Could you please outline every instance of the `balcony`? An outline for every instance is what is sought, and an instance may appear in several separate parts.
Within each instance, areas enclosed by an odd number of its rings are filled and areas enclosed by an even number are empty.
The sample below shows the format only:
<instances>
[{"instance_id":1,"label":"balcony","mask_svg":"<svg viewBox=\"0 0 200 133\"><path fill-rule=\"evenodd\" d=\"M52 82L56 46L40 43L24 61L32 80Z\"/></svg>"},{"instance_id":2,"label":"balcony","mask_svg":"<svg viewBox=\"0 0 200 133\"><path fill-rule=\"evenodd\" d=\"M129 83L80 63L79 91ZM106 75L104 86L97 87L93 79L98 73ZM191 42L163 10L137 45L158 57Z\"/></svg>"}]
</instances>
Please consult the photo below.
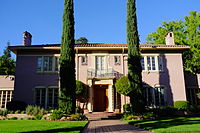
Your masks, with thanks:
<instances>
[{"instance_id":1,"label":"balcony","mask_svg":"<svg viewBox=\"0 0 200 133\"><path fill-rule=\"evenodd\" d=\"M110 68L108 69L101 70L89 69L87 71L87 78L115 78L117 74L116 70L115 72L114 69Z\"/></svg>"}]
</instances>

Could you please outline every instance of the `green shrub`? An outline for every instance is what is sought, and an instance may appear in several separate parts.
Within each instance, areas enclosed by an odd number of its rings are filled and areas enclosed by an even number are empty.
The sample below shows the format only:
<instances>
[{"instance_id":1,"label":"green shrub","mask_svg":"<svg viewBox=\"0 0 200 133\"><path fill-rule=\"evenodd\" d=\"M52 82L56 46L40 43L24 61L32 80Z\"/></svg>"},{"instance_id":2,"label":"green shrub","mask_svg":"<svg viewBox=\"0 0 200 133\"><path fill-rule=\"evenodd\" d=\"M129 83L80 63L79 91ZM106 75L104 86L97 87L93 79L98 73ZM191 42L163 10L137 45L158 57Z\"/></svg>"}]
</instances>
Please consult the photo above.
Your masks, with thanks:
<instances>
[{"instance_id":1,"label":"green shrub","mask_svg":"<svg viewBox=\"0 0 200 133\"><path fill-rule=\"evenodd\" d=\"M187 101L175 101L174 104L174 108L178 109L179 110L185 111L189 109L189 102Z\"/></svg>"},{"instance_id":2,"label":"green shrub","mask_svg":"<svg viewBox=\"0 0 200 133\"><path fill-rule=\"evenodd\" d=\"M197 96L200 100L200 93L197 93Z\"/></svg>"},{"instance_id":3,"label":"green shrub","mask_svg":"<svg viewBox=\"0 0 200 133\"><path fill-rule=\"evenodd\" d=\"M8 119L10 120L18 120L18 117L12 117L10 118Z\"/></svg>"},{"instance_id":4,"label":"green shrub","mask_svg":"<svg viewBox=\"0 0 200 133\"><path fill-rule=\"evenodd\" d=\"M123 119L126 120L133 120L138 116L135 116L132 114L125 113L123 116Z\"/></svg>"},{"instance_id":5,"label":"green shrub","mask_svg":"<svg viewBox=\"0 0 200 133\"><path fill-rule=\"evenodd\" d=\"M70 116L70 120L76 121L85 120L87 119L85 115L83 114L78 113L76 114L71 114Z\"/></svg>"},{"instance_id":6,"label":"green shrub","mask_svg":"<svg viewBox=\"0 0 200 133\"><path fill-rule=\"evenodd\" d=\"M19 110L17 110L13 113L18 114L20 114L21 111Z\"/></svg>"},{"instance_id":7,"label":"green shrub","mask_svg":"<svg viewBox=\"0 0 200 133\"><path fill-rule=\"evenodd\" d=\"M37 120L41 120L42 119L42 115L38 114L36 115L35 115L34 119Z\"/></svg>"},{"instance_id":8,"label":"green shrub","mask_svg":"<svg viewBox=\"0 0 200 133\"><path fill-rule=\"evenodd\" d=\"M131 104L125 104L124 103L123 108L124 113L131 113L132 111L132 109Z\"/></svg>"},{"instance_id":9,"label":"green shrub","mask_svg":"<svg viewBox=\"0 0 200 133\"><path fill-rule=\"evenodd\" d=\"M46 111L45 112L44 108L38 107L40 106L28 105L26 109L26 114L31 115L35 115L33 116L39 115L43 116L44 115Z\"/></svg>"},{"instance_id":10,"label":"green shrub","mask_svg":"<svg viewBox=\"0 0 200 133\"><path fill-rule=\"evenodd\" d=\"M4 117L8 114L8 110L0 110L0 116L4 116Z\"/></svg>"},{"instance_id":11,"label":"green shrub","mask_svg":"<svg viewBox=\"0 0 200 133\"><path fill-rule=\"evenodd\" d=\"M141 116L145 119L151 119L155 117L155 116L153 112L147 112L149 113L145 113Z\"/></svg>"},{"instance_id":12,"label":"green shrub","mask_svg":"<svg viewBox=\"0 0 200 133\"><path fill-rule=\"evenodd\" d=\"M117 92L126 96L130 93L130 91L128 87L129 86L128 81L128 80L127 76L123 76L117 80L115 84L115 87Z\"/></svg>"},{"instance_id":13,"label":"green shrub","mask_svg":"<svg viewBox=\"0 0 200 133\"><path fill-rule=\"evenodd\" d=\"M24 111L27 106L28 105L24 102L20 101L10 101L12 102L8 102L7 105L7 109L9 110L18 111L16 110L21 110L22 111L23 109Z\"/></svg>"},{"instance_id":14,"label":"green shrub","mask_svg":"<svg viewBox=\"0 0 200 133\"><path fill-rule=\"evenodd\" d=\"M57 110L53 110L53 111L50 117L52 120L56 120L61 119L64 115L63 111L59 109Z\"/></svg>"}]
</instances>

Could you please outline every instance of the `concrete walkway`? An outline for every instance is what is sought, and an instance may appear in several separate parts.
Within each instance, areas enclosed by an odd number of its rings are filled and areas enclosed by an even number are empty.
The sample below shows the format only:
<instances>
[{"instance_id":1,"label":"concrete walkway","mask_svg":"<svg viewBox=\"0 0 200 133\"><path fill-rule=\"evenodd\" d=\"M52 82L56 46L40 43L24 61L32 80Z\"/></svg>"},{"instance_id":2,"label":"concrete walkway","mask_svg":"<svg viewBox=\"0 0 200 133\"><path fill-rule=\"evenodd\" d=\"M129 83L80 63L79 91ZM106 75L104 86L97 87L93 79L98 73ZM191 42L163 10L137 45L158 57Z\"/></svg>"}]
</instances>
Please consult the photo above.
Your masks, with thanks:
<instances>
[{"instance_id":1,"label":"concrete walkway","mask_svg":"<svg viewBox=\"0 0 200 133\"><path fill-rule=\"evenodd\" d=\"M98 121L90 121L86 128L84 129L82 133L111 133L111 132L114 133L153 133L136 127L128 124L128 123L123 122L119 120L100 120Z\"/></svg>"}]
</instances>

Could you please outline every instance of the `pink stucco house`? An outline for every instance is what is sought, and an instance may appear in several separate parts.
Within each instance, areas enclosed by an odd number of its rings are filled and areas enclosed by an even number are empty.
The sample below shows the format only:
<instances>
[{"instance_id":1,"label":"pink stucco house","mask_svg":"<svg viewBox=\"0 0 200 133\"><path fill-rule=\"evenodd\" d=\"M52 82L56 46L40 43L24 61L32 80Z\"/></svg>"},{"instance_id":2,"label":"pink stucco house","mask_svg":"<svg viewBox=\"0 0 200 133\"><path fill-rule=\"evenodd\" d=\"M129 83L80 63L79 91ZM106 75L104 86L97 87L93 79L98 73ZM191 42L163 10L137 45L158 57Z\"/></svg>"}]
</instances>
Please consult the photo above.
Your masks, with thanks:
<instances>
[{"instance_id":1,"label":"pink stucco house","mask_svg":"<svg viewBox=\"0 0 200 133\"><path fill-rule=\"evenodd\" d=\"M127 74L127 44L102 44L99 43L95 44L75 44L76 79L81 81L88 85L89 85L89 101L87 107L90 112L97 111L102 111L113 112L117 109L122 109L123 104L129 103L129 98L117 93L114 86L116 79ZM156 106L173 105L173 102L181 100L185 101L189 100L193 103L196 91L191 91L191 89L197 89L200 81L199 76L192 84L193 77L186 76L183 71L182 52L189 49L189 46L179 45L174 45L174 34L171 32L166 35L166 44L159 45L145 44L140 44L142 56L141 59L142 70L143 68L142 74L144 85L144 98L145 96L147 106ZM14 100L18 100L26 102L28 104L36 104L46 108L51 107L56 107L58 102L59 76L59 68L60 44L31 45L31 33L25 32L22 46L10 46L9 49L16 54L17 59L16 62L16 71L14 89ZM186 91L187 92L191 93L189 99L187 99ZM189 82L185 79L189 77Z\"/></svg>"}]
</instances>

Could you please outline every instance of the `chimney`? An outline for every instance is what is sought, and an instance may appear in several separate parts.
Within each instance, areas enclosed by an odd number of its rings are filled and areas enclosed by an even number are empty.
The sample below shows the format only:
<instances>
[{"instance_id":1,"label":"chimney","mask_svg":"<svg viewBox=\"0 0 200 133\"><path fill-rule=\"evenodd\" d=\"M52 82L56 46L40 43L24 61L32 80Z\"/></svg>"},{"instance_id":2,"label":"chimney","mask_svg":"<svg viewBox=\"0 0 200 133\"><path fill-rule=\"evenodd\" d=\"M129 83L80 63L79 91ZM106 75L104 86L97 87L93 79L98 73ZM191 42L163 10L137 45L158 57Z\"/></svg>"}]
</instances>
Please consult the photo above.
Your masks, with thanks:
<instances>
[{"instance_id":1,"label":"chimney","mask_svg":"<svg viewBox=\"0 0 200 133\"><path fill-rule=\"evenodd\" d=\"M165 37L166 45L175 45L174 39L174 35L173 32L168 32L166 36Z\"/></svg>"},{"instance_id":2,"label":"chimney","mask_svg":"<svg viewBox=\"0 0 200 133\"><path fill-rule=\"evenodd\" d=\"M30 46L32 41L32 36L29 32L25 31L23 34L23 46Z\"/></svg>"}]
</instances>

